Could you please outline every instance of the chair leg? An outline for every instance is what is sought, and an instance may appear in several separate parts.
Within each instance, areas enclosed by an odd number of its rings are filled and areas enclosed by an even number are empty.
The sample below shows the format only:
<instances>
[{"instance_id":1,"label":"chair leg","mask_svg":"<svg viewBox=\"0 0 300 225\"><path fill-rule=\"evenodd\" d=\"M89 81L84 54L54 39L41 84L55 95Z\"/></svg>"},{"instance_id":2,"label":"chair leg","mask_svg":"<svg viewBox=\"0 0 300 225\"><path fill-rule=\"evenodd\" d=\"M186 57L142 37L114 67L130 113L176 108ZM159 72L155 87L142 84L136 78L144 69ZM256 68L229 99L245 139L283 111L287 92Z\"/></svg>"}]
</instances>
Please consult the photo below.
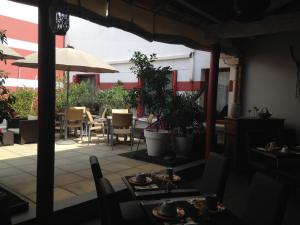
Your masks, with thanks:
<instances>
[{"instance_id":1,"label":"chair leg","mask_svg":"<svg viewBox=\"0 0 300 225\"><path fill-rule=\"evenodd\" d=\"M113 143L114 145L113 140L113 134L112 132L110 137L111 147L113 151Z\"/></svg>"},{"instance_id":2,"label":"chair leg","mask_svg":"<svg viewBox=\"0 0 300 225\"><path fill-rule=\"evenodd\" d=\"M144 136L141 132L140 135L138 143L136 150L137 151L138 151L141 140L142 138L143 140Z\"/></svg>"},{"instance_id":3,"label":"chair leg","mask_svg":"<svg viewBox=\"0 0 300 225\"><path fill-rule=\"evenodd\" d=\"M141 138L139 138L138 144L136 150L137 152L140 144Z\"/></svg>"},{"instance_id":4,"label":"chair leg","mask_svg":"<svg viewBox=\"0 0 300 225\"><path fill-rule=\"evenodd\" d=\"M88 146L90 144L91 140L91 133L89 128L88 133Z\"/></svg>"}]
</instances>

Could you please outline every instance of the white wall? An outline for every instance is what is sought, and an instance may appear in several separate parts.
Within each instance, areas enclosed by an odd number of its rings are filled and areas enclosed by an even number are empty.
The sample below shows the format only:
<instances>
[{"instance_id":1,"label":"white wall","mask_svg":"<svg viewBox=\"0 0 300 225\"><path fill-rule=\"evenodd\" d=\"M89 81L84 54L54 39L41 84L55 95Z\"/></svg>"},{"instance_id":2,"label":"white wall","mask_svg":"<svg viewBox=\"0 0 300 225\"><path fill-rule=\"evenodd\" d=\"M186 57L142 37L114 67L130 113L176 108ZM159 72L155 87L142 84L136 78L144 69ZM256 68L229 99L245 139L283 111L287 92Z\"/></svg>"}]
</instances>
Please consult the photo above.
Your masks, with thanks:
<instances>
[{"instance_id":1,"label":"white wall","mask_svg":"<svg viewBox=\"0 0 300 225\"><path fill-rule=\"evenodd\" d=\"M135 35L116 28L108 28L94 24L76 17L71 17L70 24L70 29L67 34L66 39L66 45L69 44L77 48L99 57L116 67L121 72L118 74L102 74L100 78L100 82L115 82L118 80L125 82L137 82L136 77L130 73L129 66L130 68L129 60L133 55L134 51L140 51L146 54L156 53L159 60L155 65L164 66L170 66L178 71L178 81L188 81L192 80L197 81L201 80L201 68L209 68L210 52L196 51L182 45L167 44L158 42L150 42Z\"/></svg>"},{"instance_id":2,"label":"white wall","mask_svg":"<svg viewBox=\"0 0 300 225\"><path fill-rule=\"evenodd\" d=\"M290 57L289 46L291 45L295 47L299 59L300 61L300 32L296 33L277 34L272 37L271 36L248 39L242 43L245 55L244 62L245 60L243 79L244 77L243 93L244 115L247 116L247 110L256 106L260 108L263 107L268 107L273 115L273 117L284 118L286 126L288 127L297 129L298 137L298 141L300 141L300 99L295 98L296 78L296 66Z\"/></svg>"}]
</instances>

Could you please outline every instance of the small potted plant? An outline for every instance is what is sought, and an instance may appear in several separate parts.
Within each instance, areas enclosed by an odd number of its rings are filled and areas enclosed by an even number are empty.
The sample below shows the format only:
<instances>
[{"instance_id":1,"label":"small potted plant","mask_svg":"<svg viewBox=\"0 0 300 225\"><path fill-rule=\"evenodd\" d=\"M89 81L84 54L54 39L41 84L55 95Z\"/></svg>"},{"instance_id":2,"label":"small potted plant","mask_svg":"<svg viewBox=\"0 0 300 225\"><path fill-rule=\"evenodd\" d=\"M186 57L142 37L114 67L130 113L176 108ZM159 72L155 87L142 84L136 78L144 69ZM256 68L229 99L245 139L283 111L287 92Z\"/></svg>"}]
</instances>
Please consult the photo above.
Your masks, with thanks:
<instances>
[{"instance_id":1,"label":"small potted plant","mask_svg":"<svg viewBox=\"0 0 300 225\"><path fill-rule=\"evenodd\" d=\"M170 113L170 106L172 99L172 91L168 87L170 81L168 76L171 74L171 67L154 67L153 63L156 59L156 55L151 53L150 57L140 52L135 52L133 56L130 61L133 65L130 69L137 77L143 81L144 85L131 91L130 96L132 106L135 107L139 104L143 105L147 110L148 112L153 114L156 116L157 120L154 128L144 130L144 135L146 139L147 151L148 155L153 156L163 156L168 149L170 142L170 132L164 128L168 127L164 118L164 117Z\"/></svg>"}]
</instances>

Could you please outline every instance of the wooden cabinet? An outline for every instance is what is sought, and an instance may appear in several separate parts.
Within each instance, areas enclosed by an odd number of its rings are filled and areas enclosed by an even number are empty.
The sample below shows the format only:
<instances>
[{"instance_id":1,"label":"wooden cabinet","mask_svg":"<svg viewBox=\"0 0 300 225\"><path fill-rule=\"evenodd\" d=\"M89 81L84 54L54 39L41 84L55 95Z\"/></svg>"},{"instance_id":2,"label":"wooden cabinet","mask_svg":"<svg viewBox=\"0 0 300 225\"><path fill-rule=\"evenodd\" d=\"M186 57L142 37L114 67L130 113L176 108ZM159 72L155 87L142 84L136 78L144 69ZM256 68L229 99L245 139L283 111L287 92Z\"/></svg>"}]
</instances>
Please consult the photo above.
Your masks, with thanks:
<instances>
[{"instance_id":1,"label":"wooden cabinet","mask_svg":"<svg viewBox=\"0 0 300 225\"><path fill-rule=\"evenodd\" d=\"M251 144L250 142L250 138L252 135L252 142L253 138L257 145L263 145L271 141L275 141L280 144L281 138L281 133L284 127L284 119L273 118L267 119L245 118L236 118L238 119L230 118L225 118L225 149L227 156L231 157L232 167L239 169L243 169L247 168L248 156L248 151ZM253 147L253 143L251 147Z\"/></svg>"}]
</instances>

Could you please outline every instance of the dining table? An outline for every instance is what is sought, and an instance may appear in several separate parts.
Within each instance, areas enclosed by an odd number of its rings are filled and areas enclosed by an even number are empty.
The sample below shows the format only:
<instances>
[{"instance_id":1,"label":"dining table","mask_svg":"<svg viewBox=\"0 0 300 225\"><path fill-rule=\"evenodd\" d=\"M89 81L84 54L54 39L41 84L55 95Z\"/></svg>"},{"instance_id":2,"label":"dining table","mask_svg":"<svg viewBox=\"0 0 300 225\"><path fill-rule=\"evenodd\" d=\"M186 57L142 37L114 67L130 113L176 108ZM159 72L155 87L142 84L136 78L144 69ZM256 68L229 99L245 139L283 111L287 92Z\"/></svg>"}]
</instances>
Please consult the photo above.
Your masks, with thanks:
<instances>
[{"instance_id":1,"label":"dining table","mask_svg":"<svg viewBox=\"0 0 300 225\"><path fill-rule=\"evenodd\" d=\"M135 183L133 179L134 179L136 175L122 176L121 178L124 183L133 197L138 200L139 199L156 199L168 197L181 196L190 196L195 195L200 193L199 189L195 188L188 182L184 178L174 174L172 182L168 179L166 174L162 171L154 174L153 173L145 173L146 177L150 181L143 184L139 183Z\"/></svg>"},{"instance_id":2,"label":"dining table","mask_svg":"<svg viewBox=\"0 0 300 225\"><path fill-rule=\"evenodd\" d=\"M205 197L200 195L195 195L197 196L179 197L171 198L155 200L145 200L141 201L141 205L149 222L154 225L245 225L245 223L223 204L218 202L215 210L208 210L207 205L206 207ZM160 214L160 208L166 200L174 202L176 206L177 210L177 216L171 217L167 217Z\"/></svg>"},{"instance_id":3,"label":"dining table","mask_svg":"<svg viewBox=\"0 0 300 225\"><path fill-rule=\"evenodd\" d=\"M299 160L300 158L300 147L298 146L294 146L282 151L280 147L275 148L272 150L267 149L263 147L259 147L253 148L251 149L251 153L253 153L267 158L275 161L275 168L278 169L279 169L280 165L280 162L284 160Z\"/></svg>"}]
</instances>

